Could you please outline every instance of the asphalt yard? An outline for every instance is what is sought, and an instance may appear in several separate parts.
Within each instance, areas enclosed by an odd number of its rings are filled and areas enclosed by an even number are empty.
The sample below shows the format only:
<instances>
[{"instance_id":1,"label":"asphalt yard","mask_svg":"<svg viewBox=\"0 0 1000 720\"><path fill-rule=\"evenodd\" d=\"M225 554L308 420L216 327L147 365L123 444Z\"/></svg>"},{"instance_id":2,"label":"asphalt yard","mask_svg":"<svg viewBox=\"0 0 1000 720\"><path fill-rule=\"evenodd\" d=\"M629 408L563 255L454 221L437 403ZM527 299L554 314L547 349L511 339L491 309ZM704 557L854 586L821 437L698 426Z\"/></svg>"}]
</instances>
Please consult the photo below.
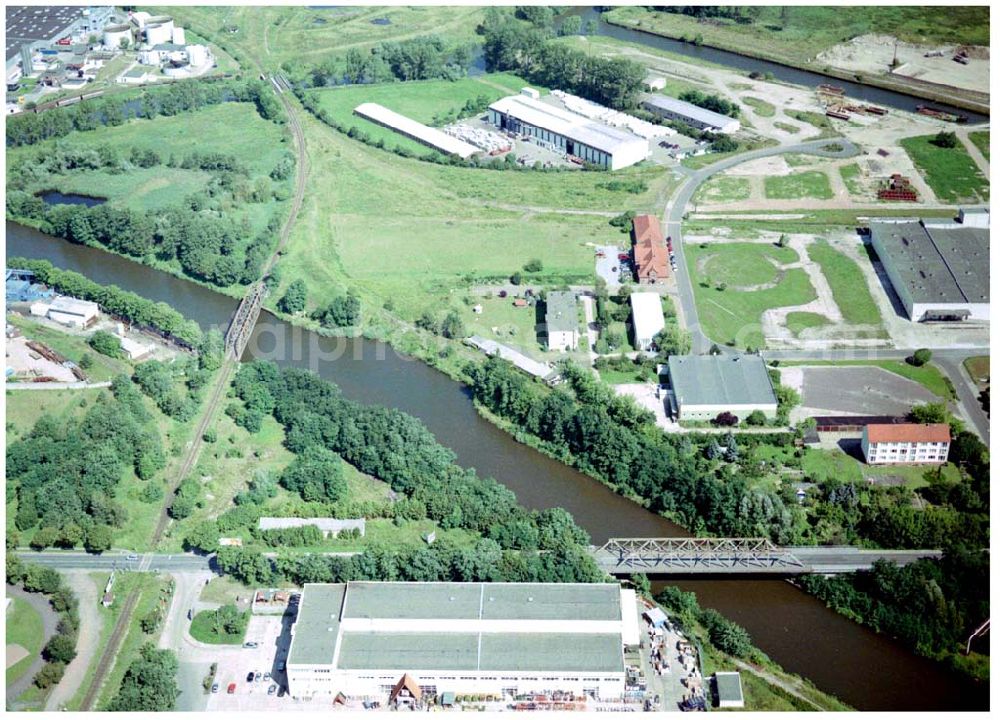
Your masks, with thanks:
<instances>
[{"instance_id":1,"label":"asphalt yard","mask_svg":"<svg viewBox=\"0 0 1000 720\"><path fill-rule=\"evenodd\" d=\"M257 643L257 648L244 648L236 652L219 653L216 680L219 686L218 692L210 695L206 709L210 711L276 710L323 709L330 710L326 702L295 702L290 696L278 697L278 688L270 696L267 691L271 685L288 688L284 672L278 670L279 665L286 661L290 639L291 615L280 616L251 616L244 641ZM247 677L250 672L261 674L261 679L248 682ZM229 695L228 688L231 683L235 683L235 692ZM265 681L264 673L270 673L271 677Z\"/></svg>"},{"instance_id":2,"label":"asphalt yard","mask_svg":"<svg viewBox=\"0 0 1000 720\"><path fill-rule=\"evenodd\" d=\"M796 375L795 370L801 371L800 391L802 395L802 407L814 412L841 413L856 415L905 415L914 404L938 402L939 398L918 383L877 367L804 367L782 369L783 382L796 386L791 376Z\"/></svg>"}]
</instances>

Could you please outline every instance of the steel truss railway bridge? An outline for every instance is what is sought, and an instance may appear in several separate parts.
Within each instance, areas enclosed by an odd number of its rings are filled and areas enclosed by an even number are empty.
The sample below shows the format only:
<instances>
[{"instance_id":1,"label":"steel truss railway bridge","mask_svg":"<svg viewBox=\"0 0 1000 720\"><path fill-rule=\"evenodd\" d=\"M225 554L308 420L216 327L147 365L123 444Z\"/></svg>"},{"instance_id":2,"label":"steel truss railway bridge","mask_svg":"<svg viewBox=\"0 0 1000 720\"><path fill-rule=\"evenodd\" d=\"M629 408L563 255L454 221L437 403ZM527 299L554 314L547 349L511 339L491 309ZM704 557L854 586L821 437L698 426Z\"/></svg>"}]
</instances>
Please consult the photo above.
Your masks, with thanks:
<instances>
[{"instance_id":1,"label":"steel truss railway bridge","mask_svg":"<svg viewBox=\"0 0 1000 720\"><path fill-rule=\"evenodd\" d=\"M843 573L870 569L876 560L884 560L902 565L924 558L941 557L940 550L867 550L849 546L799 547L781 547L764 538L612 538L601 547L591 547L591 554L602 569L613 575L638 573L657 574L756 574L793 575L813 573L828 574Z\"/></svg>"}]
</instances>

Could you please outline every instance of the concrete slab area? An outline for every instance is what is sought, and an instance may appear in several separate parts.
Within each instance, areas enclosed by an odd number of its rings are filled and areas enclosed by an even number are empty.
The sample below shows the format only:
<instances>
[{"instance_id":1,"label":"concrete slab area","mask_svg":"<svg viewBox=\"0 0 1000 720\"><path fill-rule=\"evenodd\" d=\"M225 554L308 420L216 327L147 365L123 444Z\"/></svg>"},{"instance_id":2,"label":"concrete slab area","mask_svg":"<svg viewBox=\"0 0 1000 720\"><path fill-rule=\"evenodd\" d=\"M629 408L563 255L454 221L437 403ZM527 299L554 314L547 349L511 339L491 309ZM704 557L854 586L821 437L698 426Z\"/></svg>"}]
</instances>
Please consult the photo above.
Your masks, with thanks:
<instances>
[{"instance_id":1,"label":"concrete slab area","mask_svg":"<svg viewBox=\"0 0 1000 720\"><path fill-rule=\"evenodd\" d=\"M814 414L905 415L913 405L941 401L938 397L919 384L878 367L830 367L819 366L813 367L788 368L787 381L801 383L798 388L802 396L802 406ZM787 382L784 367L782 373L783 383Z\"/></svg>"}]
</instances>

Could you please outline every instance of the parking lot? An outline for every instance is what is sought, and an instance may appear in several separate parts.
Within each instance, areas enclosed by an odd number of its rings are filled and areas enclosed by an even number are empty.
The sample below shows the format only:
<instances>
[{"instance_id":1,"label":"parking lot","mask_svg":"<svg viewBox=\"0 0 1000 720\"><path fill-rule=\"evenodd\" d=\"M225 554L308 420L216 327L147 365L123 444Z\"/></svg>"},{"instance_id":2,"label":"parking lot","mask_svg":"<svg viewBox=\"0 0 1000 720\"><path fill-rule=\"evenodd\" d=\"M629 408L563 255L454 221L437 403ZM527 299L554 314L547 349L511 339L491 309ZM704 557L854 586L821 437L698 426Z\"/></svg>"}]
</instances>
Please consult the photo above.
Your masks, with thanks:
<instances>
[{"instance_id":1,"label":"parking lot","mask_svg":"<svg viewBox=\"0 0 1000 720\"><path fill-rule=\"evenodd\" d=\"M287 688L287 680L284 672L277 669L286 659L291 638L290 631L293 615L278 616L251 616L245 638L246 642L257 642L257 648L247 648L219 653L216 680L219 686L218 692L210 695L206 710L214 711L309 709L314 706L318 709L329 709L326 703L304 702L293 701L287 694L278 698L278 688L272 695L268 694L268 687ZM259 681L247 682L247 675L251 672L262 675ZM235 683L235 692L231 695L227 691L230 683ZM266 672L272 676L267 681L263 677Z\"/></svg>"}]
</instances>

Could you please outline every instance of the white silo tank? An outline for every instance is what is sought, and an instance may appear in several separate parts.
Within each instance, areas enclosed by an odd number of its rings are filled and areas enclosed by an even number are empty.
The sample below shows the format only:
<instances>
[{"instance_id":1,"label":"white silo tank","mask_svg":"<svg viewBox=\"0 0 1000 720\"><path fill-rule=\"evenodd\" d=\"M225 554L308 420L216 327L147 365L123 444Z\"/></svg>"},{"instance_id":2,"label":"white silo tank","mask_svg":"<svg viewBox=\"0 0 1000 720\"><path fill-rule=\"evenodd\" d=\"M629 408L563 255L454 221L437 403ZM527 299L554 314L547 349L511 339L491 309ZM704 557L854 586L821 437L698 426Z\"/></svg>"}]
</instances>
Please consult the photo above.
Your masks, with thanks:
<instances>
[{"instance_id":1,"label":"white silo tank","mask_svg":"<svg viewBox=\"0 0 1000 720\"><path fill-rule=\"evenodd\" d=\"M130 44L132 42L131 27L126 24L113 24L107 26L103 29L102 40L102 44L106 47L116 48L120 47L122 39L126 39Z\"/></svg>"},{"instance_id":2,"label":"white silo tank","mask_svg":"<svg viewBox=\"0 0 1000 720\"><path fill-rule=\"evenodd\" d=\"M183 28L179 27L174 27L172 30L172 40L173 44L180 45L186 45L185 32Z\"/></svg>"},{"instance_id":3,"label":"white silo tank","mask_svg":"<svg viewBox=\"0 0 1000 720\"><path fill-rule=\"evenodd\" d=\"M189 64L193 67L200 67L206 64L208 59L207 47L203 45L190 45L186 48Z\"/></svg>"},{"instance_id":4,"label":"white silo tank","mask_svg":"<svg viewBox=\"0 0 1000 720\"><path fill-rule=\"evenodd\" d=\"M146 42L151 45L157 45L171 42L172 30L173 29L163 24L158 24L148 23L145 28Z\"/></svg>"}]
</instances>

